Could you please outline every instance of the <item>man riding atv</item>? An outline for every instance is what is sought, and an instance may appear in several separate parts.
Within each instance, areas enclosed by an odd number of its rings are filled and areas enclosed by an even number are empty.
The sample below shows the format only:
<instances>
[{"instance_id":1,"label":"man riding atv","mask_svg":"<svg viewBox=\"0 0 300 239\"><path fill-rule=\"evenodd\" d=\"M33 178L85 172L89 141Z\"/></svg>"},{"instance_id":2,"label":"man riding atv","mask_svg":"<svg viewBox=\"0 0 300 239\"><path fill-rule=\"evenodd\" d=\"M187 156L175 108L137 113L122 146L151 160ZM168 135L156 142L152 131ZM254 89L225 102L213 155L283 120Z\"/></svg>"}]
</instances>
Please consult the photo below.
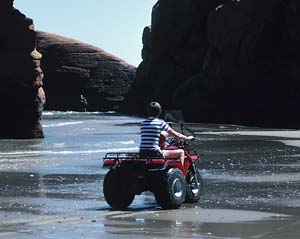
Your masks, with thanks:
<instances>
[{"instance_id":1,"label":"man riding atv","mask_svg":"<svg viewBox=\"0 0 300 239\"><path fill-rule=\"evenodd\" d=\"M194 136L186 136L173 130L165 121L157 118L161 112L161 108L158 102L151 102L148 108L149 119L144 120L141 124L141 143L139 152L108 152L103 159L103 168L110 168L104 178L103 187L104 197L108 204L114 209L125 209L133 202L135 195L139 195L146 191L153 192L157 203L164 209L172 209L179 208L182 203L196 203L200 198L203 191L203 182L199 171L195 164L200 162L200 158L195 149L188 147L187 141L193 140ZM167 132L172 137L168 140L168 144L164 145L161 135L162 132Z\"/></svg>"},{"instance_id":2,"label":"man riding atv","mask_svg":"<svg viewBox=\"0 0 300 239\"><path fill-rule=\"evenodd\" d=\"M186 136L176 131L170 127L168 123L163 120L158 118L161 113L161 105L157 102L152 102L148 105L147 112L149 117L141 123L141 136L140 151L140 155L147 157L161 157L179 159L183 166L184 162L184 151L181 149L161 149L159 144L159 140L162 132L164 131L168 133L168 135L180 140L189 141L195 138L192 136Z\"/></svg>"}]
</instances>

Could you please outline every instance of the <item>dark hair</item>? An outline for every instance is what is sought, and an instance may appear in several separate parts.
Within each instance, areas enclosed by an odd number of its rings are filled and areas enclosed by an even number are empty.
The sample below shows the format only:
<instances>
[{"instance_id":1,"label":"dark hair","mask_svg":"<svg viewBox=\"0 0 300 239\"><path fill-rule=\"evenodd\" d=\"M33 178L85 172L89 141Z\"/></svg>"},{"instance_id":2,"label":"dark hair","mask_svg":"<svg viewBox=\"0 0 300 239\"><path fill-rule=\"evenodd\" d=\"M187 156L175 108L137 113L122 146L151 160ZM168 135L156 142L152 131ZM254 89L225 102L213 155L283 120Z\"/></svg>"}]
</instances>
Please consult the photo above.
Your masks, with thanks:
<instances>
[{"instance_id":1,"label":"dark hair","mask_svg":"<svg viewBox=\"0 0 300 239\"><path fill-rule=\"evenodd\" d=\"M149 106L148 104L148 108L147 110L148 116L154 117L158 117L161 113L161 107L159 103L157 102L150 102Z\"/></svg>"}]
</instances>

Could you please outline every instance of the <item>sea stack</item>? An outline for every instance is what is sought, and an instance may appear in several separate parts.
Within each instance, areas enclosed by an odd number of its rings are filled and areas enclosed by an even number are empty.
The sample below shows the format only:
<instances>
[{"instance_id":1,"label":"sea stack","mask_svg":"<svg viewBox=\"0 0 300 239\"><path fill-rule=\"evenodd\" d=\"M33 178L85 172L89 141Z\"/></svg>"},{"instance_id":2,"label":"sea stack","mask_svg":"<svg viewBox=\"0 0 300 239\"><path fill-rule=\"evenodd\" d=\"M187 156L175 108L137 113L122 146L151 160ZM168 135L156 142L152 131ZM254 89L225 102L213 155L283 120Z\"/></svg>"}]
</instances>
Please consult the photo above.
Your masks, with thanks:
<instances>
[{"instance_id":1,"label":"sea stack","mask_svg":"<svg viewBox=\"0 0 300 239\"><path fill-rule=\"evenodd\" d=\"M29 138L43 138L44 136L41 121L41 116L45 102L45 95L42 86L43 73L40 67L40 63L42 55L36 50L36 33L34 29L33 21L13 7L13 0L0 0L0 85L0 107L2 112L0 119L0 138L20 139Z\"/></svg>"},{"instance_id":2,"label":"sea stack","mask_svg":"<svg viewBox=\"0 0 300 239\"><path fill-rule=\"evenodd\" d=\"M58 110L65 111L70 110L77 111L81 111L80 98L81 95L85 97L88 104L87 111L106 111L117 110L120 104L122 103L135 79L135 75L136 67L129 64L123 60L95 46L81 42L78 40L56 34L40 31L36 31L37 35L37 50L42 53L43 57L41 64L45 76L44 81L44 86L47 96L47 103L45 107L46 110Z\"/></svg>"},{"instance_id":3,"label":"sea stack","mask_svg":"<svg viewBox=\"0 0 300 239\"><path fill-rule=\"evenodd\" d=\"M185 120L193 122L249 125L253 126L289 128L300 128L300 115L298 111L298 107L300 100L300 85L299 81L300 73L300 0L294 0L194 0L159 0L153 8L151 26L145 27L143 38L142 62L137 69L137 79L131 89L123 107L124 111L136 113L143 112L147 103L152 100L159 101L165 109L181 109Z\"/></svg>"}]
</instances>

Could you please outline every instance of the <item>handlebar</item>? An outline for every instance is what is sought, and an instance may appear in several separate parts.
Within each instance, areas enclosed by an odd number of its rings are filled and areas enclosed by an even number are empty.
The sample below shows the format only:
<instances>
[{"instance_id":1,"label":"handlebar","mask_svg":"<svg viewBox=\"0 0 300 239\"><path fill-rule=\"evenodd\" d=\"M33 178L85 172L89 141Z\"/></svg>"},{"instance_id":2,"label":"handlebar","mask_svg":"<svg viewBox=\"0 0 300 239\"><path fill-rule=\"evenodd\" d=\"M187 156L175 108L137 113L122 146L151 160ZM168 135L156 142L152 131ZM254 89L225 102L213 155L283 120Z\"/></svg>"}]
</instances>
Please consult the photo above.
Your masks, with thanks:
<instances>
[{"instance_id":1,"label":"handlebar","mask_svg":"<svg viewBox=\"0 0 300 239\"><path fill-rule=\"evenodd\" d=\"M167 141L168 145L179 146L177 147L182 148L188 145L189 144L188 141L181 140L174 138L168 138Z\"/></svg>"},{"instance_id":2,"label":"handlebar","mask_svg":"<svg viewBox=\"0 0 300 239\"><path fill-rule=\"evenodd\" d=\"M199 155L196 149L192 147L188 147L190 143L190 141L178 140L180 139L172 138L168 138L167 140L167 144L170 146L175 146L181 149L185 149L183 150L186 151L190 154ZM196 139L191 140L193 141Z\"/></svg>"}]
</instances>

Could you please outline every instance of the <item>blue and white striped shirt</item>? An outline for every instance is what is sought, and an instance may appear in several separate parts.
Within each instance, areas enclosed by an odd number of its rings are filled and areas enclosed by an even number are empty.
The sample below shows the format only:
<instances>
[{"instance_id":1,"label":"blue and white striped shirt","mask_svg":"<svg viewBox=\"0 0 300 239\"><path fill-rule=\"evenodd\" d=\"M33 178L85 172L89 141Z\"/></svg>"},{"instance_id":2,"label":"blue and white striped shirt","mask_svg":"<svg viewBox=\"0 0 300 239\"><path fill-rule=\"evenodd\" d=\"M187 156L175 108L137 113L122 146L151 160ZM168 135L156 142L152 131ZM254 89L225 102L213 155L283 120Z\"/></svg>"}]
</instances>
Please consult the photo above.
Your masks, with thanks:
<instances>
[{"instance_id":1,"label":"blue and white striped shirt","mask_svg":"<svg viewBox=\"0 0 300 239\"><path fill-rule=\"evenodd\" d=\"M141 139L140 150L158 150L160 149L159 144L159 140L161 131L165 131L169 130L170 126L163 120L158 118L152 117L147 118L149 119L144 120L141 124Z\"/></svg>"}]
</instances>

